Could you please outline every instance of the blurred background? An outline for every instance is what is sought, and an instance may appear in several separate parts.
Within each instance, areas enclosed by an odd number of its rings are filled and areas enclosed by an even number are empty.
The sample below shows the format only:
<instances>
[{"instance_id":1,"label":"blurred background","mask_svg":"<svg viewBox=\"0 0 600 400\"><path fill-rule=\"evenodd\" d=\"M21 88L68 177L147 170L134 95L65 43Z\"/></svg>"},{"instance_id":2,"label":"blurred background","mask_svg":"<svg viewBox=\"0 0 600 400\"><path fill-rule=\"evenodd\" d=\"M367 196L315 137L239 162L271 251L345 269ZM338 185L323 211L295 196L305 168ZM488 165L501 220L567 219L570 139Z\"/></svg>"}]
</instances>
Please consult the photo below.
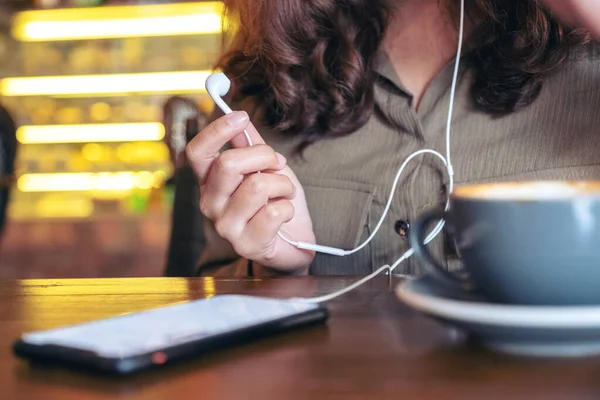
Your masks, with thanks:
<instances>
[{"instance_id":1,"label":"blurred background","mask_svg":"<svg viewBox=\"0 0 600 400\"><path fill-rule=\"evenodd\" d=\"M0 0L0 104L7 109L17 124L18 153L16 163L16 179L8 208L8 218L0 253L0 278L162 276L169 235L173 192L171 181L187 136L199 125L188 122L211 112L212 104L204 90L204 82L222 47L221 2L94 0Z\"/></svg>"}]
</instances>

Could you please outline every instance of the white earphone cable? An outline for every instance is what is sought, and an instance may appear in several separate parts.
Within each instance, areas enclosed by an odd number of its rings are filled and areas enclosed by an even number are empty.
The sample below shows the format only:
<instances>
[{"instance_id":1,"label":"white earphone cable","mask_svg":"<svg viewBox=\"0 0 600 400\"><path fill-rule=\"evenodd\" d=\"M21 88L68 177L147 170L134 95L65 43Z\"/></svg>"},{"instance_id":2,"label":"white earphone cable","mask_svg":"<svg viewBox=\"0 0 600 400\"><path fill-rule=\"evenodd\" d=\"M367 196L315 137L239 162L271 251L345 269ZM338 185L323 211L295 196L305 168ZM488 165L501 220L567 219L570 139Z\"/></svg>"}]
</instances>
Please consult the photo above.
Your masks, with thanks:
<instances>
[{"instance_id":1,"label":"white earphone cable","mask_svg":"<svg viewBox=\"0 0 600 400\"><path fill-rule=\"evenodd\" d=\"M450 176L452 177L449 182L449 194L453 193L453 187L454 179L453 181L454 172L451 161L451 128L454 105L460 62L462 51L464 32L465 7L464 0L461 0L460 7L459 34L458 41L458 45L453 74L450 95L449 107L447 116L446 133L446 159Z\"/></svg>"},{"instance_id":2,"label":"white earphone cable","mask_svg":"<svg viewBox=\"0 0 600 400\"><path fill-rule=\"evenodd\" d=\"M397 172L385 207L381 217L370 236L361 244L353 250L349 250L335 249L340 251L340 255L349 255L359 251L363 248L375 237L382 225L389 211L400 177L406 166L413 158L422 154L432 154L441 159L444 164L447 168L446 160L439 152L428 149L422 149L411 154L401 165ZM295 246L302 245L302 242L296 242L289 239L284 236L278 231L278 236L288 243ZM305 245L304 248L311 248Z\"/></svg>"},{"instance_id":3,"label":"white earphone cable","mask_svg":"<svg viewBox=\"0 0 600 400\"><path fill-rule=\"evenodd\" d=\"M250 136L247 131L248 130L244 130L243 132L247 141L249 147L253 146L253 143Z\"/></svg>"},{"instance_id":4,"label":"white earphone cable","mask_svg":"<svg viewBox=\"0 0 600 400\"><path fill-rule=\"evenodd\" d=\"M395 179L391 194L382 217L373 234L360 247L364 247L372 238L381 225L382 222L388 211L392 196L401 173L406 164L414 157L420 154L431 152L435 154L442 159L448 171L449 179L448 197L446 201L445 210L447 211L450 206L449 198L454 188L454 171L451 162L450 154L451 152L451 124L461 56L464 30L464 19L465 15L464 4L464 0L461 0L458 45L450 93L449 107L446 128L446 158L431 150L422 150L414 153L405 160L398 172ZM385 271L391 274L401 263L413 255L414 251L412 248L406 252L390 266L386 264L370 274L341 290L322 296L310 298L296 298L293 300L302 302L315 303L322 303L331 300L351 291ZM442 231L445 221L441 220L425 240L426 245ZM404 278L410 278L408 275Z\"/></svg>"}]
</instances>

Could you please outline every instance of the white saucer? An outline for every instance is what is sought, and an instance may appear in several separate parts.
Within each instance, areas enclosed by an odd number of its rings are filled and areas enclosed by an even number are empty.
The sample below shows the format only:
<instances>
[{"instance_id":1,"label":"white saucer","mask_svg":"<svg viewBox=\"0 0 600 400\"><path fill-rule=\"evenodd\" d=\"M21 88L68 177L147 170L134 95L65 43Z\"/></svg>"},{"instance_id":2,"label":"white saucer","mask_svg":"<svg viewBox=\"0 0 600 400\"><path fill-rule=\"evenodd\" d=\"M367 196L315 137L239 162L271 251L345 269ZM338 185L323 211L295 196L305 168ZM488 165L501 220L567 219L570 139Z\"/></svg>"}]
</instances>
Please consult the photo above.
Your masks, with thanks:
<instances>
[{"instance_id":1,"label":"white saucer","mask_svg":"<svg viewBox=\"0 0 600 400\"><path fill-rule=\"evenodd\" d=\"M491 303L474 295L458 291L452 291L435 283L428 277L405 281L396 287L396 293L401 300L413 308L444 323L464 330L485 346L502 352L521 355L575 357L600 354L600 306L525 306Z\"/></svg>"}]
</instances>

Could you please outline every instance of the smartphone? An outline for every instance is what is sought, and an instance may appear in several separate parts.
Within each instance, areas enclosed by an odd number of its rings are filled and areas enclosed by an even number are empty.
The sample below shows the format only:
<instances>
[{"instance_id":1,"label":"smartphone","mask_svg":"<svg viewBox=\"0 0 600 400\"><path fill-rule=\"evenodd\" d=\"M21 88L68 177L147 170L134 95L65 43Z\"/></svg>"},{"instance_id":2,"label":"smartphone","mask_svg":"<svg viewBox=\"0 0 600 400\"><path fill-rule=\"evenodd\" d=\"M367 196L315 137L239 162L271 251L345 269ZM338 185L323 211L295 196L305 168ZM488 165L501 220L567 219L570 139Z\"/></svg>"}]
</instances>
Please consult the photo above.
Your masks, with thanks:
<instances>
[{"instance_id":1,"label":"smartphone","mask_svg":"<svg viewBox=\"0 0 600 400\"><path fill-rule=\"evenodd\" d=\"M14 354L26 360L47 364L59 364L124 375L196 356L295 328L326 321L328 317L328 310L321 305L289 300L285 300L242 295L221 295L210 298L191 301L168 306L55 329L25 333L13 345Z\"/></svg>"}]
</instances>

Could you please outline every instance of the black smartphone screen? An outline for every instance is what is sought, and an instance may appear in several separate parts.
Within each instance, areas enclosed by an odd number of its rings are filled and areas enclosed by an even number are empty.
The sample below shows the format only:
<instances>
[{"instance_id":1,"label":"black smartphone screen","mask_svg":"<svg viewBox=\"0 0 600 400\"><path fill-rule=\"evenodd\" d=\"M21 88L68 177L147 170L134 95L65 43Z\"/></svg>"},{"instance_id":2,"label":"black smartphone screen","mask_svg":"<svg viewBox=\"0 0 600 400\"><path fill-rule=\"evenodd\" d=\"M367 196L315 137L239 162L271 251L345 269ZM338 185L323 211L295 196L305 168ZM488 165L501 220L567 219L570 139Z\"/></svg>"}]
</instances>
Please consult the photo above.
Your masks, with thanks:
<instances>
[{"instance_id":1,"label":"black smartphone screen","mask_svg":"<svg viewBox=\"0 0 600 400\"><path fill-rule=\"evenodd\" d=\"M91 322L48 330L23 334L14 346L15 355L39 362L76 364L110 372L125 374L163 364L177 359L190 357L304 325L325 321L328 316L327 310L321 306L304 302L239 295L223 295L206 299L196 300L165 307L123 315Z\"/></svg>"}]
</instances>

